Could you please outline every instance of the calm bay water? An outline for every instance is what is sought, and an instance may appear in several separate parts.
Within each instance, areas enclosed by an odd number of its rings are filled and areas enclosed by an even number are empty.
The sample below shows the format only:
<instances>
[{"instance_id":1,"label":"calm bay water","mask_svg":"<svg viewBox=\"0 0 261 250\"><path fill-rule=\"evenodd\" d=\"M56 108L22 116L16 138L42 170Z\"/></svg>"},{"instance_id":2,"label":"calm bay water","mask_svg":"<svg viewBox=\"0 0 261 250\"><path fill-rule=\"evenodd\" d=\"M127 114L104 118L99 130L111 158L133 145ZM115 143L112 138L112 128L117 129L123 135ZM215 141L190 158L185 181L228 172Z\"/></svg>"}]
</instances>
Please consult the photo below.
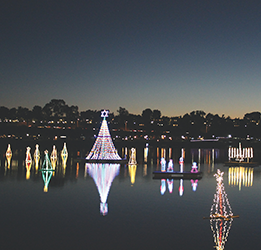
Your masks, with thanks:
<instances>
[{"instance_id":1,"label":"calm bay water","mask_svg":"<svg viewBox=\"0 0 261 250\"><path fill-rule=\"evenodd\" d=\"M261 182L260 167L252 169L230 169L222 164L226 159L226 150L216 149L185 149L185 170L190 170L192 161L196 161L200 169L204 174L202 179L198 180L196 191L193 191L191 180L183 180L184 194L180 194L180 180L173 180L173 186L168 186L168 182L154 179L152 172L160 168L159 162L162 155L174 159L174 170L179 170L178 161L181 149L160 149L149 149L147 159L144 159L144 150L139 149L137 153L138 167L130 167L126 165L115 165L97 166L74 161L78 152L69 152L69 157L65 169L59 161L48 187L48 192L44 192L44 183L41 172L37 172L33 165L30 174L30 178L26 179L24 148L14 153L9 168L4 156L1 160L0 173L0 212L1 216L0 231L1 249L140 249L211 249L215 246L214 239L209 220L202 218L209 216L217 184L214 174L220 169L224 172L224 184L226 193L234 214L241 216L234 219L225 241L225 247L220 249L257 249L260 243L261 228L259 224L261 219L260 210L261 206L260 191ZM125 153L126 149L120 149L121 155ZM2 149L2 156L6 149ZM164 190L162 184L166 185Z\"/></svg>"}]
</instances>

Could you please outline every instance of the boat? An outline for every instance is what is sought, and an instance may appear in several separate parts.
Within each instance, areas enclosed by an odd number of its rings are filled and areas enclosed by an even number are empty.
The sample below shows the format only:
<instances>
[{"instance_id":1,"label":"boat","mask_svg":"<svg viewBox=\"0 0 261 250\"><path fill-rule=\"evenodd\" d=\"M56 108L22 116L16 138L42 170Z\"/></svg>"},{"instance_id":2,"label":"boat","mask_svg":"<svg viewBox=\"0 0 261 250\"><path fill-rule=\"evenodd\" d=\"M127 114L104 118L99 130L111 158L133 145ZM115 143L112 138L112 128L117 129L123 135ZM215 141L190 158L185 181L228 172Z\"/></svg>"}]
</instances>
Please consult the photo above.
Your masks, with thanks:
<instances>
[{"instance_id":1,"label":"boat","mask_svg":"<svg viewBox=\"0 0 261 250\"><path fill-rule=\"evenodd\" d=\"M229 160L223 164L226 166L232 167L235 166L250 167L254 167L260 165L256 162L254 162L250 161L254 158L254 154L253 149L252 147L245 148L242 148L241 142L239 142L239 144L238 148L229 146L228 150L228 154Z\"/></svg>"},{"instance_id":2,"label":"boat","mask_svg":"<svg viewBox=\"0 0 261 250\"><path fill-rule=\"evenodd\" d=\"M174 172L162 171L154 171L153 174L153 179L170 179L168 178L175 179L201 179L203 176L203 172L199 171L200 172L185 172L187 171L182 172L178 172L172 171Z\"/></svg>"}]
</instances>

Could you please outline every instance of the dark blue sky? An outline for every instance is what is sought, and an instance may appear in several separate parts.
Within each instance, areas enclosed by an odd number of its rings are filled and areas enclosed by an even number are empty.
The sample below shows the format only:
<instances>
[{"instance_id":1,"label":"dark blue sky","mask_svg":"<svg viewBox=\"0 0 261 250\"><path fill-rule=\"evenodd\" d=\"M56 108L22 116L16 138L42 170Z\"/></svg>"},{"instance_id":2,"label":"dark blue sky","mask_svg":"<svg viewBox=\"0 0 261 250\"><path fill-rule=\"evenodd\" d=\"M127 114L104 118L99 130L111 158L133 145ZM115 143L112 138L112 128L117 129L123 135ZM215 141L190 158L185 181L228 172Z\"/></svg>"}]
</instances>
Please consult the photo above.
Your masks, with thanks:
<instances>
[{"instance_id":1,"label":"dark blue sky","mask_svg":"<svg viewBox=\"0 0 261 250\"><path fill-rule=\"evenodd\" d=\"M64 99L68 105L78 105L80 110L106 108L115 113L120 106L125 108L131 113L139 114L146 108L159 109L163 115L174 116L195 110L228 115L232 117L242 117L246 112L260 111L261 101L260 95L261 91L261 5L261 1L185 0L181 1L171 0L117 0L113 1L89 0L36 0L0 0L0 30L1 34L0 45L0 82L1 86L0 99L0 106L15 107L21 106L31 108L35 105L43 106L52 99Z\"/></svg>"}]
</instances>

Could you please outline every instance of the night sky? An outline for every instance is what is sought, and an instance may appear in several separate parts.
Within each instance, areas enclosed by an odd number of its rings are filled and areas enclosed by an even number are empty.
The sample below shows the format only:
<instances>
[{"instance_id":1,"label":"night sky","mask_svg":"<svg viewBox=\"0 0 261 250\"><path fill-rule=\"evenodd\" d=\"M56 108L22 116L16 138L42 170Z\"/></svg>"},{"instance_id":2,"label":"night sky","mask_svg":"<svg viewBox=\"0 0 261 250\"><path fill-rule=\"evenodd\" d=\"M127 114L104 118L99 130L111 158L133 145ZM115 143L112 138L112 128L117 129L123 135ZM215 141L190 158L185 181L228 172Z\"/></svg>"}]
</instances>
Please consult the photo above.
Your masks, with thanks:
<instances>
[{"instance_id":1,"label":"night sky","mask_svg":"<svg viewBox=\"0 0 261 250\"><path fill-rule=\"evenodd\" d=\"M261 1L241 0L199 0L103 0L0 0L0 87L0 106L5 106L9 108L21 106L31 109L36 105L43 106L52 99L63 99L69 105L77 105L80 111L107 109L116 114L119 107L125 107L130 113L139 114L146 108L159 109L163 115L170 116L184 115L194 110L202 110L210 113L234 117L242 117L246 113L261 110Z\"/></svg>"}]
</instances>

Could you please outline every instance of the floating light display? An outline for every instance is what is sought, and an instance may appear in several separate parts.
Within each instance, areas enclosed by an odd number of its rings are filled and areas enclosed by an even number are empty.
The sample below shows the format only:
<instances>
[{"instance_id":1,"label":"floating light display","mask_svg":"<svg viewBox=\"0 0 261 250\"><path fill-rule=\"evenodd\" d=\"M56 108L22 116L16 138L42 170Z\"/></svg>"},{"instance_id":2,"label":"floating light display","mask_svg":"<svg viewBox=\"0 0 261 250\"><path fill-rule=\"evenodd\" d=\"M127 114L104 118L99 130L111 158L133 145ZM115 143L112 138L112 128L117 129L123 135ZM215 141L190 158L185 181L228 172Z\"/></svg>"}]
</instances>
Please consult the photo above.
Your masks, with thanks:
<instances>
[{"instance_id":1,"label":"floating light display","mask_svg":"<svg viewBox=\"0 0 261 250\"><path fill-rule=\"evenodd\" d=\"M27 147L26 156L25 162L26 168L26 179L29 179L30 177L30 172L32 164L32 159L30 151L31 148L29 147Z\"/></svg>"},{"instance_id":2,"label":"floating light display","mask_svg":"<svg viewBox=\"0 0 261 250\"><path fill-rule=\"evenodd\" d=\"M128 164L131 165L136 165L137 164L136 157L136 149L135 148L131 148L131 156L130 156Z\"/></svg>"},{"instance_id":3,"label":"floating light display","mask_svg":"<svg viewBox=\"0 0 261 250\"><path fill-rule=\"evenodd\" d=\"M198 171L197 163L195 162L193 162L191 172L193 173L197 173Z\"/></svg>"},{"instance_id":4,"label":"floating light display","mask_svg":"<svg viewBox=\"0 0 261 250\"><path fill-rule=\"evenodd\" d=\"M180 157L179 159L180 169L181 174L184 170L184 161L183 157Z\"/></svg>"},{"instance_id":5,"label":"floating light display","mask_svg":"<svg viewBox=\"0 0 261 250\"><path fill-rule=\"evenodd\" d=\"M103 120L96 140L90 152L86 158L88 161L88 159L97 160L122 160L120 156L118 154L112 141L108 126L106 119L107 116L108 118L108 112L110 111L103 110L101 113L101 117L103 117Z\"/></svg>"},{"instance_id":6,"label":"floating light display","mask_svg":"<svg viewBox=\"0 0 261 250\"><path fill-rule=\"evenodd\" d=\"M11 146L9 143L8 145L6 153L7 165L8 170L10 168L12 155Z\"/></svg>"},{"instance_id":7,"label":"floating light display","mask_svg":"<svg viewBox=\"0 0 261 250\"><path fill-rule=\"evenodd\" d=\"M233 215L232 210L225 191L223 181L223 176L224 172L222 172L218 169L216 174L214 175L216 178L217 183L216 192L214 196L213 203L211 207L210 216L210 226L213 233L214 241L216 245L214 248L218 250L223 250L228 237L228 235L232 225L233 218L238 217Z\"/></svg>"},{"instance_id":8,"label":"floating light display","mask_svg":"<svg viewBox=\"0 0 261 250\"><path fill-rule=\"evenodd\" d=\"M169 172L173 172L174 168L173 160L171 158L168 163L168 166L167 171Z\"/></svg>"},{"instance_id":9,"label":"floating light display","mask_svg":"<svg viewBox=\"0 0 261 250\"><path fill-rule=\"evenodd\" d=\"M234 186L239 186L239 189L240 191L242 186L247 187L249 187L253 185L253 174L254 170L253 168L237 167L230 167L228 171L228 184Z\"/></svg>"},{"instance_id":10,"label":"floating light display","mask_svg":"<svg viewBox=\"0 0 261 250\"><path fill-rule=\"evenodd\" d=\"M191 183L192 189L194 192L197 190L198 182L197 178L196 180L191 179ZM198 167L196 162L193 162L191 172L194 173L198 173Z\"/></svg>"},{"instance_id":11,"label":"floating light display","mask_svg":"<svg viewBox=\"0 0 261 250\"><path fill-rule=\"evenodd\" d=\"M253 148L251 147L246 148L242 148L241 144L239 141L239 146L238 148L230 146L228 150L229 161L233 160L241 162L245 161L249 162L253 157Z\"/></svg>"},{"instance_id":12,"label":"floating light display","mask_svg":"<svg viewBox=\"0 0 261 250\"><path fill-rule=\"evenodd\" d=\"M42 176L44 183L44 192L48 192L48 187L52 176L54 171L53 167L48 155L48 151L46 149L44 153L45 155L45 156L42 166L43 167L39 170L42 172Z\"/></svg>"},{"instance_id":13,"label":"floating light display","mask_svg":"<svg viewBox=\"0 0 261 250\"><path fill-rule=\"evenodd\" d=\"M63 148L61 152L61 156L63 167L66 167L66 165L68 157L68 153L66 145L66 144L65 142Z\"/></svg>"},{"instance_id":14,"label":"floating light display","mask_svg":"<svg viewBox=\"0 0 261 250\"><path fill-rule=\"evenodd\" d=\"M53 145L53 149L51 155L51 161L53 169L55 169L57 160L57 150L55 146L56 145Z\"/></svg>"},{"instance_id":15,"label":"floating light display","mask_svg":"<svg viewBox=\"0 0 261 250\"><path fill-rule=\"evenodd\" d=\"M105 216L108 212L108 208L107 199L110 189L112 183L115 177L119 174L120 164L111 164L91 163L86 163L86 169L88 173L93 179L97 187L100 197L100 202L101 200L100 207L100 213Z\"/></svg>"},{"instance_id":16,"label":"floating light display","mask_svg":"<svg viewBox=\"0 0 261 250\"><path fill-rule=\"evenodd\" d=\"M166 171L166 161L164 157L162 157L161 160L160 164L161 162L161 171L164 172Z\"/></svg>"},{"instance_id":17,"label":"floating light display","mask_svg":"<svg viewBox=\"0 0 261 250\"><path fill-rule=\"evenodd\" d=\"M36 146L34 153L34 158L35 166L35 170L38 171L40 158L40 153L39 146L37 143Z\"/></svg>"}]
</instances>

